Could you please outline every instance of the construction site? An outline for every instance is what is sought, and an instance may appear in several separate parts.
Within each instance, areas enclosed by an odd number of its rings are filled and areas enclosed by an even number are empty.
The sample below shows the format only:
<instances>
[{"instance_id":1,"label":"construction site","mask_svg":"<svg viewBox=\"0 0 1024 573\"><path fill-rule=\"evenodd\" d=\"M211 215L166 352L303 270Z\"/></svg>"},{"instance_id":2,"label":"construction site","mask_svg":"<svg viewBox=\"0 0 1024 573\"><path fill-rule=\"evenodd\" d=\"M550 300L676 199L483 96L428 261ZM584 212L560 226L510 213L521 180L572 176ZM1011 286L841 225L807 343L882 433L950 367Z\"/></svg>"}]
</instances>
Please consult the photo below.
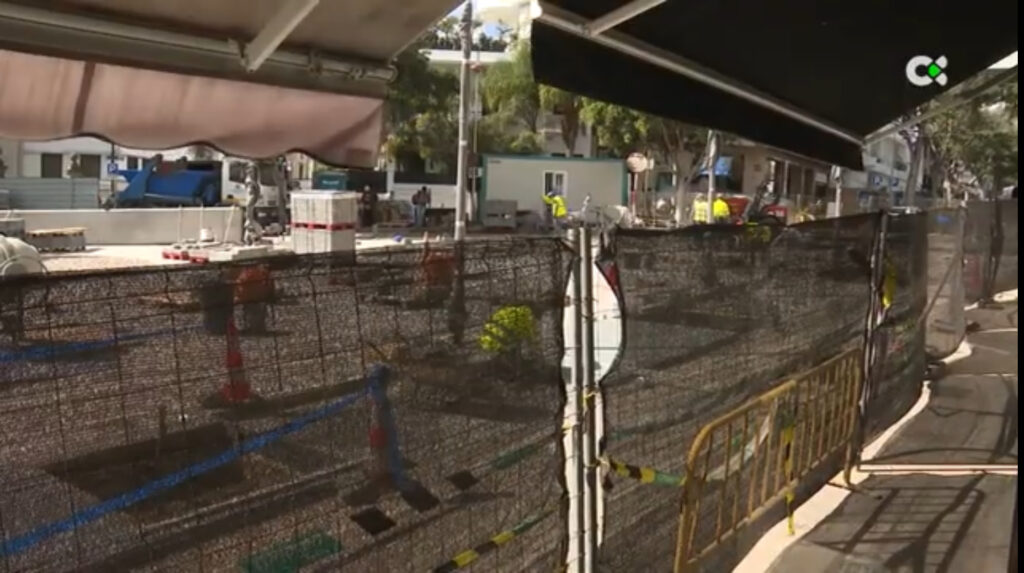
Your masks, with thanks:
<instances>
[{"instance_id":1,"label":"construction site","mask_svg":"<svg viewBox=\"0 0 1024 573\"><path fill-rule=\"evenodd\" d=\"M245 18L225 8L184 0L148 10L117 0L75 1L51 9L0 1L0 73L18 73L27 89L0 86L0 136L43 140L94 133L140 150L202 142L219 151L212 159L154 154L134 167L107 166L119 185L73 209L34 209L47 183L27 183L0 198L0 449L0 569L7 571L335 571L824 572L857 565L871 571L952 571L983 558L986 571L1016 570L1016 433L1016 352L997 334L1016 337L1017 199L989 189L980 199L917 203L911 188L906 209L844 207L843 171L863 168L860 149L887 131L914 129L907 114L928 102L957 107L971 100L915 87L886 88L886 102L837 115L827 95L847 81L794 61L794 74L816 78L814 99L753 75L734 81L685 67L666 53L708 64L715 54L665 38L663 23L693 15L679 1L538 2L531 39L538 82L710 127L702 154L707 189L671 216L641 207L643 182L629 162L565 159L485 157L487 193L469 196L469 152L459 147L460 174L451 211L427 225L424 205L377 192L300 185L288 157L298 150L334 166L370 168L377 150L390 57L456 3L438 0L348 6L310 0L254 4ZM795 221L765 190L724 202L715 187L722 129L835 166L828 182L833 206L814 220ZM993 15L950 51L959 83L1016 48L1016 28L1004 23L1015 4L993 0ZM880 512L907 487L920 499L954 486L966 492L888 518L914 535L889 537L874 523L884 551L821 499L841 489L853 514ZM678 109L642 93L622 94L622 68L686 96ZM523 220L515 199L516 173L545 174L535 220ZM988 545L957 545L918 523L930 509ZM132 90L140 81L181 100L172 117L154 112L162 100ZM77 96L45 105L49 82L80 81ZM920 466L949 465L982 481L932 472L918 485ZM320 24L353 17L353 37L339 39ZM929 35L946 36L964 16L950 8ZM958 430L934 417L975 402ZM119 101L142 123L116 122L103 110ZM601 182L570 198L564 187L569 176ZM981 509L987 491L1015 513ZM783 22L775 11L751 5L759 22ZM236 38L249 37L237 54L212 37ZM877 52L863 56L875 64L906 59ZM725 23L727 10L709 7L704 16ZM115 86L136 97L129 103L109 95ZM821 45L817 31L800 49Z\"/></svg>"}]
</instances>

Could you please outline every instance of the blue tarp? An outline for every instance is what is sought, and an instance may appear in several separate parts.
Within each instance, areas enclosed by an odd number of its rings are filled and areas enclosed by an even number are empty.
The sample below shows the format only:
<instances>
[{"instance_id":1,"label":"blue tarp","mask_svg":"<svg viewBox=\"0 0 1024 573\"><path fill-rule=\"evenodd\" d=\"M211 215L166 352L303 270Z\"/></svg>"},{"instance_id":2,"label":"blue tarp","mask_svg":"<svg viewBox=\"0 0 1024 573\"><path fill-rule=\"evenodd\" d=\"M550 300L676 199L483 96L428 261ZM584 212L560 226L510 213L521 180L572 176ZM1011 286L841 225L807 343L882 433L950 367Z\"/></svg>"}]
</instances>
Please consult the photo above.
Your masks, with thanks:
<instances>
[{"instance_id":1,"label":"blue tarp","mask_svg":"<svg viewBox=\"0 0 1024 573\"><path fill-rule=\"evenodd\" d=\"M733 159L730 157L720 157L716 163L715 168L715 176L718 177L728 176L731 174L731 170ZM700 170L699 175L702 176L707 176L707 168L705 167Z\"/></svg>"}]
</instances>

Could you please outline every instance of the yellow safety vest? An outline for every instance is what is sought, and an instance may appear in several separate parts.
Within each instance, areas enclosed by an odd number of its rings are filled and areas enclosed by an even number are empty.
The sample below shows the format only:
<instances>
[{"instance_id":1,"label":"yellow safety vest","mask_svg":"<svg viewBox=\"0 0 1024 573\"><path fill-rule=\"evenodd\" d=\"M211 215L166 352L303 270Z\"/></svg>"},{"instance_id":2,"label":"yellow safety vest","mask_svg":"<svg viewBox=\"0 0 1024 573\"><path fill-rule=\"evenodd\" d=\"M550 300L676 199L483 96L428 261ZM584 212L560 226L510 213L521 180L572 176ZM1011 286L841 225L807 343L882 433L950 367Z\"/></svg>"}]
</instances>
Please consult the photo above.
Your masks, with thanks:
<instances>
[{"instance_id":1,"label":"yellow safety vest","mask_svg":"<svg viewBox=\"0 0 1024 573\"><path fill-rule=\"evenodd\" d=\"M727 202L722 199L715 199L712 206L713 210L713 214L716 219L723 218L729 218L731 215L731 211Z\"/></svg>"},{"instance_id":2,"label":"yellow safety vest","mask_svg":"<svg viewBox=\"0 0 1024 573\"><path fill-rule=\"evenodd\" d=\"M551 197L545 194L543 197L544 202L550 207L552 216L557 219L565 218L567 215L567 209L564 198L562 196L558 195Z\"/></svg>"},{"instance_id":3,"label":"yellow safety vest","mask_svg":"<svg viewBox=\"0 0 1024 573\"><path fill-rule=\"evenodd\" d=\"M692 206L692 220L695 224L708 222L707 203L705 199L699 196L694 199Z\"/></svg>"}]
</instances>

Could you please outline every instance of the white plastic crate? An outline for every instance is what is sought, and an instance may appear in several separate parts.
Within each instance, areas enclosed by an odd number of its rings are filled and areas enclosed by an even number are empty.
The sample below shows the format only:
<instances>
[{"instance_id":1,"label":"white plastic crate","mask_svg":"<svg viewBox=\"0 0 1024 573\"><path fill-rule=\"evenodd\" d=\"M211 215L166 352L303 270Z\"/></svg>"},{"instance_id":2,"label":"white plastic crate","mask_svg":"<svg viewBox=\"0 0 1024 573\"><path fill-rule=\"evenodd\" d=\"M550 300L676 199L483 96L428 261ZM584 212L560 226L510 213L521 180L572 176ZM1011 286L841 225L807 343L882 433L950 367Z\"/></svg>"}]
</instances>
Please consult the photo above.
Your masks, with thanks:
<instances>
[{"instance_id":1,"label":"white plastic crate","mask_svg":"<svg viewBox=\"0 0 1024 573\"><path fill-rule=\"evenodd\" d=\"M339 230L353 228L357 222L358 210L358 197L355 193L343 192L317 191L319 192L300 192L292 194L292 209L291 218L294 224L308 227Z\"/></svg>"},{"instance_id":2,"label":"white plastic crate","mask_svg":"<svg viewBox=\"0 0 1024 573\"><path fill-rule=\"evenodd\" d=\"M355 230L341 230L311 229L297 226L292 232L293 250L298 254L323 253L355 252Z\"/></svg>"}]
</instances>

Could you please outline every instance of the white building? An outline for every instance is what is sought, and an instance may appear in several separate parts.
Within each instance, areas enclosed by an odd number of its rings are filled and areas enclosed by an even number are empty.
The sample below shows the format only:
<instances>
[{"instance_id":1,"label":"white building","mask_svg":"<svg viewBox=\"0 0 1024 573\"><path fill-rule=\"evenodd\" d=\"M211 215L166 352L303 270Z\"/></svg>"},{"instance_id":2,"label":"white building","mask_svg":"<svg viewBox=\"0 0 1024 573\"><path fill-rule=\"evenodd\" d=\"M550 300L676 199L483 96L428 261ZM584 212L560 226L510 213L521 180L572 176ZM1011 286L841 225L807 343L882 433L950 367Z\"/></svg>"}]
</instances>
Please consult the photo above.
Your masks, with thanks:
<instances>
[{"instance_id":1,"label":"white building","mask_svg":"<svg viewBox=\"0 0 1024 573\"><path fill-rule=\"evenodd\" d=\"M596 140L589 126L581 123L572 154L568 153L561 132L561 116L554 113L542 113L538 123L538 131L542 138L542 154L557 156L592 157L596 149ZM477 52L472 53L472 68L474 72L471 77L471 88L473 100L472 111L478 118L482 112L482 103L479 89L483 73L491 65L509 60L510 56L508 52ZM425 53L432 66L458 74L461 66L462 54L459 50L427 50Z\"/></svg>"},{"instance_id":2,"label":"white building","mask_svg":"<svg viewBox=\"0 0 1024 573\"><path fill-rule=\"evenodd\" d=\"M69 178L73 167L77 162L78 170L76 177L99 179L101 183L122 183L123 179L110 173L114 169L140 169L145 160L162 153L164 160L172 161L182 157L197 159L201 149L194 146L176 148L162 151L137 149L120 146L92 137L74 137L49 141L20 141L0 139L0 158L6 166L2 178ZM314 164L313 160L301 154L290 154L289 159L295 177L300 180L311 179ZM210 150L208 158L212 160L225 160L224 154Z\"/></svg>"}]
</instances>

